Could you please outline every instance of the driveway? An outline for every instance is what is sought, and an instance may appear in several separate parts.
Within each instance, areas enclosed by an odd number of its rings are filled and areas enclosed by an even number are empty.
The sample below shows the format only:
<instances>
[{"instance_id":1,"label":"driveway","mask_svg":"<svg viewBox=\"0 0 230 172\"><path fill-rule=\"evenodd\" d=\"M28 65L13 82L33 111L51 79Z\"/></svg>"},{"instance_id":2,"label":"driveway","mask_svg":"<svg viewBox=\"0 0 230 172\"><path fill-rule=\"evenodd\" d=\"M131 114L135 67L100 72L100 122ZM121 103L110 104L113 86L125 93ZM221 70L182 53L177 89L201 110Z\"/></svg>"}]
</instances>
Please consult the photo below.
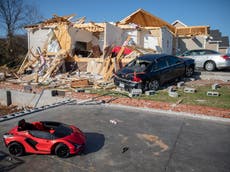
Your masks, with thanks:
<instances>
[{"instance_id":1,"label":"driveway","mask_svg":"<svg viewBox=\"0 0 230 172\"><path fill-rule=\"evenodd\" d=\"M191 172L189 171L230 172L230 123L226 122L196 119L183 116L174 116L171 114L152 112L128 108L105 106L107 105L66 105L47 110L24 117L27 121L46 120L53 120L75 125L85 132L87 137L87 145L84 154L64 159L59 158L54 155L28 155L17 158L8 156L8 151L1 142L0 147L0 171L8 170L15 171L47 171L45 172L54 171L117 171L141 171L154 171L159 172L166 171ZM0 123L0 134L1 136L17 123L20 118Z\"/></svg>"},{"instance_id":2,"label":"driveway","mask_svg":"<svg viewBox=\"0 0 230 172\"><path fill-rule=\"evenodd\" d=\"M208 71L200 70L196 70L195 75L194 74L195 78L197 78L205 80L221 80L226 82L230 81L230 69L226 69L224 70L218 70L210 72Z\"/></svg>"}]
</instances>

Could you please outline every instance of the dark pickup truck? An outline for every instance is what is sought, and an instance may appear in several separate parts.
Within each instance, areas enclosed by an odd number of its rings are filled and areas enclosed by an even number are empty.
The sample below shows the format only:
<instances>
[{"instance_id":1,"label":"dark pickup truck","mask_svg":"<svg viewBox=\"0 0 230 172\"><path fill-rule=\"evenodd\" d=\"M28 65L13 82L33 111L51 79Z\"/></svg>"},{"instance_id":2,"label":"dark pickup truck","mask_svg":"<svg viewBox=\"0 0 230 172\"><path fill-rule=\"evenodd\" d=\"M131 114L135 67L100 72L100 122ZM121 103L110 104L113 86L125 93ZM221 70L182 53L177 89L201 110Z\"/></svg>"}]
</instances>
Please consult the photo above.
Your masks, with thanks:
<instances>
[{"instance_id":1,"label":"dark pickup truck","mask_svg":"<svg viewBox=\"0 0 230 172\"><path fill-rule=\"evenodd\" d=\"M166 83L174 80L178 78L186 76L189 77L193 75L195 66L194 60L189 58L180 58L172 55L162 54L145 54L135 59L130 62L124 67L118 71L114 75L114 81L115 85L129 91L134 88L138 88L144 90L142 91L149 90L157 90L162 85Z\"/></svg>"}]
</instances>

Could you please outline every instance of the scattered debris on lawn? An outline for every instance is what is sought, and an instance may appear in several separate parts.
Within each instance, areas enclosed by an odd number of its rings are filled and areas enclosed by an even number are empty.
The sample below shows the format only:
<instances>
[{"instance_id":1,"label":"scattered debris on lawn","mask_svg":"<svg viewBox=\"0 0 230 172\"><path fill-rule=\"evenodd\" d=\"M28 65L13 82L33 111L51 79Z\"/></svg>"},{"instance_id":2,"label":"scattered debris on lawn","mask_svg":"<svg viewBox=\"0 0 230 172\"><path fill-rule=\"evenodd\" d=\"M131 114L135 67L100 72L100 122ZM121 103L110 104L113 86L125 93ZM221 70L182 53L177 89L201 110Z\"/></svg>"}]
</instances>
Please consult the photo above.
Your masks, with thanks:
<instances>
[{"instance_id":1,"label":"scattered debris on lawn","mask_svg":"<svg viewBox=\"0 0 230 172\"><path fill-rule=\"evenodd\" d=\"M207 96L220 96L220 93L219 92L209 91L207 92Z\"/></svg>"},{"instance_id":2,"label":"scattered debris on lawn","mask_svg":"<svg viewBox=\"0 0 230 172\"><path fill-rule=\"evenodd\" d=\"M212 90L216 90L221 87L220 86L218 83L214 83L212 86Z\"/></svg>"},{"instance_id":3,"label":"scattered debris on lawn","mask_svg":"<svg viewBox=\"0 0 230 172\"><path fill-rule=\"evenodd\" d=\"M196 89L195 88L185 87L184 90L185 93L195 93L196 91Z\"/></svg>"}]
</instances>

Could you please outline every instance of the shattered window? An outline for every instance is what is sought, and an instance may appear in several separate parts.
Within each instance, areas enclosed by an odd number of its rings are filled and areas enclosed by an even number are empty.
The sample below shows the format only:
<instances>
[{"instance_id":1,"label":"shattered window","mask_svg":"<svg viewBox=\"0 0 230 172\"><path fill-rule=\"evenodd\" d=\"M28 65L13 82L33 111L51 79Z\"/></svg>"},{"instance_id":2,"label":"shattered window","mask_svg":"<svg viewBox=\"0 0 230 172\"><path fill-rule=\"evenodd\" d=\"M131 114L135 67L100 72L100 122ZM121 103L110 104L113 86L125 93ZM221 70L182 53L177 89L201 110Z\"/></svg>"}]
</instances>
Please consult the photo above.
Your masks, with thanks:
<instances>
[{"instance_id":1,"label":"shattered window","mask_svg":"<svg viewBox=\"0 0 230 172\"><path fill-rule=\"evenodd\" d=\"M127 67L135 69L135 71L141 72L146 70L147 68L152 62L151 61L136 59L138 60L135 60L131 62L127 65Z\"/></svg>"}]
</instances>

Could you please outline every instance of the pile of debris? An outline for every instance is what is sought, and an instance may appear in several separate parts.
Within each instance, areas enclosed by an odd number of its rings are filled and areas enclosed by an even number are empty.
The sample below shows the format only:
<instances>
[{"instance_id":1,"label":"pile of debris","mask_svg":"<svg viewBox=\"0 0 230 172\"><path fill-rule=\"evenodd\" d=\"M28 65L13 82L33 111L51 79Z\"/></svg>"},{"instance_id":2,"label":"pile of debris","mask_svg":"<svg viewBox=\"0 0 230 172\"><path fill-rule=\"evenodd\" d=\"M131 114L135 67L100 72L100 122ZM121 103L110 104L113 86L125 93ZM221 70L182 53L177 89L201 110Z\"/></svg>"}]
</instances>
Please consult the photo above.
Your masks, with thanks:
<instances>
[{"instance_id":1,"label":"pile of debris","mask_svg":"<svg viewBox=\"0 0 230 172\"><path fill-rule=\"evenodd\" d=\"M28 52L20 68L17 73L19 76L25 73L29 75L23 76L20 78L22 81L39 83L43 83L47 81L50 77L56 75L60 68L64 63L65 59L68 55L66 51L61 50L53 57L48 57L46 53L46 49L41 52L40 48L37 48L37 54L33 54L32 51L29 54Z\"/></svg>"},{"instance_id":2,"label":"pile of debris","mask_svg":"<svg viewBox=\"0 0 230 172\"><path fill-rule=\"evenodd\" d=\"M114 73L136 57L146 53L155 53L154 49L146 49L136 46L131 36L127 34L121 35L121 40L115 45L116 41L111 37L106 38L104 41L104 48L100 47L101 31L106 32L106 27L110 27L110 31L116 27L106 23L102 26L100 26L101 29L90 32L78 26L85 22L84 17L72 22L73 15L60 17L54 14L53 18L44 21L33 25L27 26L25 28L28 32L28 43L29 50L24 59L19 69L11 74L12 77L7 80L14 83L21 84L19 83L25 84L44 85L57 88L57 87L73 89L80 88L99 88L110 89L115 88L112 78ZM5 73L4 76L0 76L1 80L5 80ZM107 41L110 40L110 43L106 44L105 43ZM102 37L106 36L107 32ZM82 62L84 65L82 68Z\"/></svg>"},{"instance_id":3,"label":"pile of debris","mask_svg":"<svg viewBox=\"0 0 230 172\"><path fill-rule=\"evenodd\" d=\"M122 62L124 59L126 63L130 61L140 55L151 52L151 50L147 50L133 46L129 46L130 37L129 36L122 46L109 47L101 57L99 62L97 62L93 59L87 63L87 68L86 72L79 70L77 62L70 62L70 67L66 66L69 64L68 60L71 56L70 53L65 50L61 49L57 53L50 55L48 54L46 49L41 50L38 46L36 50L30 49L25 57L25 58L18 71L14 75L18 80L13 82L22 83L27 83L35 85L50 85L50 87L58 87L75 89L78 88L99 88L110 89L115 88L112 78L114 72L121 68L125 63Z\"/></svg>"}]
</instances>

